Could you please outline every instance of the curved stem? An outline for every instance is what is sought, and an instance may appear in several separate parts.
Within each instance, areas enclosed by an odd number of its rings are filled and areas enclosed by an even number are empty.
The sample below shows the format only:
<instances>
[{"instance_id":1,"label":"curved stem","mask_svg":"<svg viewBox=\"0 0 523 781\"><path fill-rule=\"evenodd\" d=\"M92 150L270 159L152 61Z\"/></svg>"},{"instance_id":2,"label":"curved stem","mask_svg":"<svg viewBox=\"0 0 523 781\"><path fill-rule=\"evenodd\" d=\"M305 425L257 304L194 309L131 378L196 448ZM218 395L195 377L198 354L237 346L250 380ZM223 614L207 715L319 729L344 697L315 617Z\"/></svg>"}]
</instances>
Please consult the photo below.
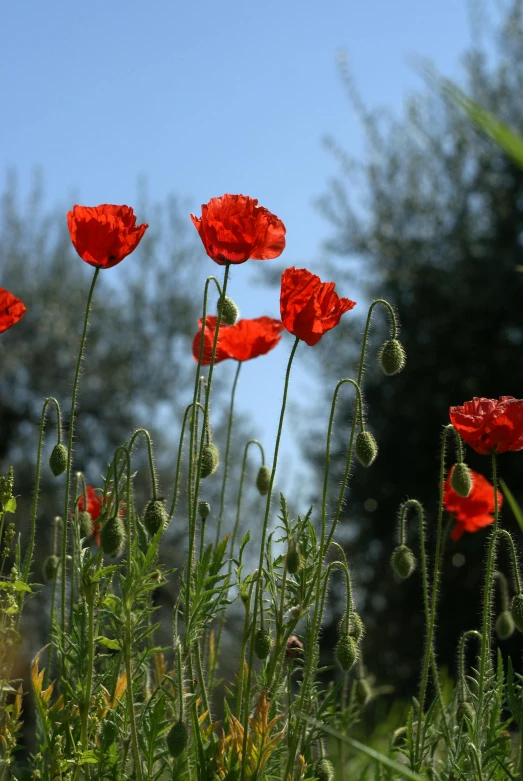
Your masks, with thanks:
<instances>
[{"instance_id":1,"label":"curved stem","mask_svg":"<svg viewBox=\"0 0 523 781\"><path fill-rule=\"evenodd\" d=\"M172 519L176 506L178 498L179 482L181 467L183 449L183 445L189 411L193 409L193 402L186 407L183 419L180 436L178 452L174 486L172 502L169 514L169 519ZM203 411L204 407L199 403L196 405Z\"/></svg>"},{"instance_id":2,"label":"curved stem","mask_svg":"<svg viewBox=\"0 0 523 781\"><path fill-rule=\"evenodd\" d=\"M466 682L465 669L465 646L466 642L469 637L474 637L478 639L481 647L483 636L476 630L468 630L461 635L458 653L458 685L459 691L462 701L465 701L469 692L468 686Z\"/></svg>"},{"instance_id":3,"label":"curved stem","mask_svg":"<svg viewBox=\"0 0 523 781\"><path fill-rule=\"evenodd\" d=\"M224 460L224 470L220 501L220 507L218 519L215 544L218 545L219 541L225 503L225 496L229 467L230 447L233 422L233 416L236 390L242 364L239 360L232 387L231 398L229 413L225 455Z\"/></svg>"},{"instance_id":4,"label":"curved stem","mask_svg":"<svg viewBox=\"0 0 523 781\"><path fill-rule=\"evenodd\" d=\"M142 435L145 437L147 444L148 455L151 477L151 481L153 496L153 500L157 500L157 479L154 462L152 442L149 432L145 428L140 428L135 431L130 441L128 449L131 456L133 448L138 436Z\"/></svg>"}]
</instances>

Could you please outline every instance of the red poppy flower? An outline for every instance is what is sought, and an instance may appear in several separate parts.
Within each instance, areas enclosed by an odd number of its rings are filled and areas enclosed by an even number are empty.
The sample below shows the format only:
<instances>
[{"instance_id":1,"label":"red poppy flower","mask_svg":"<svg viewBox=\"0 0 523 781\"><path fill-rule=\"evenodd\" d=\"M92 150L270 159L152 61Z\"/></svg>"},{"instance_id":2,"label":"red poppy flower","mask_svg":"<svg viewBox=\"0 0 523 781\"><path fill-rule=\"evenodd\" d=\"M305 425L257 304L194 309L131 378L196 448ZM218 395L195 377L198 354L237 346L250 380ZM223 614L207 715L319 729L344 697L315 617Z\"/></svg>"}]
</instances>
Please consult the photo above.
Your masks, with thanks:
<instances>
[{"instance_id":1,"label":"red poppy flower","mask_svg":"<svg viewBox=\"0 0 523 781\"><path fill-rule=\"evenodd\" d=\"M282 321L264 316L256 319L242 319L233 325L229 326L221 324L216 353L215 363L228 359L244 361L266 354L277 345L280 340L283 327ZM209 365L211 358L217 320L217 316L207 316L204 334L204 346L202 364ZM197 361L199 356L202 319L199 323L199 330L193 339L193 355Z\"/></svg>"},{"instance_id":2,"label":"red poppy flower","mask_svg":"<svg viewBox=\"0 0 523 781\"><path fill-rule=\"evenodd\" d=\"M0 288L0 333L1 333L7 330L17 323L23 316L27 310L24 303L4 288Z\"/></svg>"},{"instance_id":3,"label":"red poppy flower","mask_svg":"<svg viewBox=\"0 0 523 781\"><path fill-rule=\"evenodd\" d=\"M250 259L263 260L277 258L285 247L285 227L282 221L267 209L258 205L258 200L242 195L226 194L220 197L213 198L206 204L202 206L202 214L201 218L190 215L203 243L207 254L216 262L221 265L228 263L240 264Z\"/></svg>"},{"instance_id":4,"label":"red poppy flower","mask_svg":"<svg viewBox=\"0 0 523 781\"><path fill-rule=\"evenodd\" d=\"M523 449L523 400L519 400L509 396L502 396L497 400L476 397L460 406L454 406L450 408L450 420L464 441L480 454L501 453L509 451L518 451Z\"/></svg>"},{"instance_id":5,"label":"red poppy flower","mask_svg":"<svg viewBox=\"0 0 523 781\"><path fill-rule=\"evenodd\" d=\"M327 331L338 325L343 314L355 306L355 302L345 298L340 298L334 291L335 283L322 283L319 277L304 269L297 269L292 267L285 270L282 276L281 285L280 309L284 327L292 334L300 338L310 346L315 345Z\"/></svg>"},{"instance_id":6,"label":"red poppy flower","mask_svg":"<svg viewBox=\"0 0 523 781\"><path fill-rule=\"evenodd\" d=\"M72 211L68 211L67 218L68 226L72 242L77 252L82 259L91 265L103 269L110 268L121 262L128 255L135 250L148 227L145 223L137 226L135 216L132 208L124 205L103 204L95 207L74 206Z\"/></svg>"},{"instance_id":7,"label":"red poppy flower","mask_svg":"<svg viewBox=\"0 0 523 781\"><path fill-rule=\"evenodd\" d=\"M464 532L474 532L493 523L494 503L494 489L491 483L482 475L471 470L472 487L468 497L461 497L453 489L451 483L453 467L450 471L444 485L443 503L446 510L454 515L455 525L451 533L451 538L455 541L459 539ZM498 490L498 507L502 507L503 499L502 494Z\"/></svg>"},{"instance_id":8,"label":"red poppy flower","mask_svg":"<svg viewBox=\"0 0 523 781\"><path fill-rule=\"evenodd\" d=\"M86 509L91 517L92 527L91 534L96 545L100 547L100 537L101 523L97 523L101 515L104 506L103 499L103 493L95 489L92 485L88 484L86 487L87 502L84 508L84 493L80 495L77 503L79 513ZM119 515L122 516L125 512L125 506L123 502L120 502L120 506ZM110 503L110 494L107 495L106 504Z\"/></svg>"}]
</instances>

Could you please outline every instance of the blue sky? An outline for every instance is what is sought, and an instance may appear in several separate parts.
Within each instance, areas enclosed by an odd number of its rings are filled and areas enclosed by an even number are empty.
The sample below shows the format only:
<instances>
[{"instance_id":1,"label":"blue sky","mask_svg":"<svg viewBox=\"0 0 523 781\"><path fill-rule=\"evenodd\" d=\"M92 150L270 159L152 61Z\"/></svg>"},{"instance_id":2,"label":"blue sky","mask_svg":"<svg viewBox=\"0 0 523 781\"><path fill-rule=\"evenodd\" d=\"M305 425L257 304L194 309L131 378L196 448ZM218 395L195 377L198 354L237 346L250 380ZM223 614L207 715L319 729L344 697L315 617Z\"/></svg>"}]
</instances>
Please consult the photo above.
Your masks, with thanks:
<instances>
[{"instance_id":1,"label":"blue sky","mask_svg":"<svg viewBox=\"0 0 523 781\"><path fill-rule=\"evenodd\" d=\"M198 215L199 204L225 192L241 192L255 197L285 221L289 239L279 267L306 265L312 272L330 228L313 204L337 173L336 162L322 144L322 136L331 134L354 155L364 154L363 132L344 92L336 64L336 52L345 50L359 90L370 107L383 106L400 112L406 95L423 87L411 61L418 55L430 59L444 74L460 79L459 59L470 40L466 0L326 0L322 3L293 0L203 2L96 0L77 5L63 0L22 0L3 5L0 36L3 118L0 128L0 173L11 165L18 170L22 189L29 186L34 167L42 167L48 203L70 205L73 192L78 202L90 205L106 202L134 204L139 176L147 176L150 198L161 201L171 191L187 198ZM240 409L255 408L257 427L271 453L286 361L292 340L289 336L281 349L244 367L239 397ZM252 273L247 263L233 273L231 291L245 316L278 315L278 295L251 285ZM315 382L298 366L291 388L312 393ZM297 460L289 431L282 452L288 462ZM354 291L340 290L340 294L354 298ZM494 12L495 4L485 0L488 11Z\"/></svg>"}]
</instances>

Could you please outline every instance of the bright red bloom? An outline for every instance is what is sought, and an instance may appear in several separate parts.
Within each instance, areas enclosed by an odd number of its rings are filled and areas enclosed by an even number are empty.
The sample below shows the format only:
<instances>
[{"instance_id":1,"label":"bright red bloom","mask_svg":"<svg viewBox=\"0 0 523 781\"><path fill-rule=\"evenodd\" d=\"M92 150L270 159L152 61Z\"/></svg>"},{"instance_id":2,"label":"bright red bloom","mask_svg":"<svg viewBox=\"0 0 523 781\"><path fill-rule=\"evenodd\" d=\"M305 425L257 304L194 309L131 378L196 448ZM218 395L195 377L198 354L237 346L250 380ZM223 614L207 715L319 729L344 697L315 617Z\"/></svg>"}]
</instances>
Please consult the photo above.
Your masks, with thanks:
<instances>
[{"instance_id":1,"label":"bright red bloom","mask_svg":"<svg viewBox=\"0 0 523 781\"><path fill-rule=\"evenodd\" d=\"M455 541L459 539L464 532L474 532L493 523L494 503L494 489L491 483L482 475L471 470L472 486L469 497L461 497L453 489L451 483L453 467L450 471L444 486L443 503L446 510L454 515L455 525L451 533L451 538ZM498 507L501 508L503 501L503 495L498 490Z\"/></svg>"},{"instance_id":2,"label":"bright red bloom","mask_svg":"<svg viewBox=\"0 0 523 781\"><path fill-rule=\"evenodd\" d=\"M100 537L101 523L97 523L101 515L104 508L103 493L95 489L91 484L86 485L87 504L84 508L84 493L80 495L77 503L79 512L83 512L85 508L91 517L92 527L91 535L96 545L100 547ZM125 515L125 506L123 502L120 502L119 516ZM111 497L108 493L106 500L106 506L110 504Z\"/></svg>"},{"instance_id":3,"label":"bright red bloom","mask_svg":"<svg viewBox=\"0 0 523 781\"><path fill-rule=\"evenodd\" d=\"M303 340L310 346L315 345L327 331L338 325L343 314L354 307L356 303L346 298L340 298L334 291L335 283L322 283L319 277L304 269L297 269L292 267L285 270L282 275L281 286L280 308L282 320L287 331Z\"/></svg>"},{"instance_id":4,"label":"bright red bloom","mask_svg":"<svg viewBox=\"0 0 523 781\"><path fill-rule=\"evenodd\" d=\"M4 288L0 288L0 333L1 333L7 330L17 323L23 316L27 310L24 303Z\"/></svg>"},{"instance_id":5,"label":"bright red bloom","mask_svg":"<svg viewBox=\"0 0 523 781\"><path fill-rule=\"evenodd\" d=\"M103 204L95 207L74 206L72 211L68 211L67 218L68 226L72 242L77 252L82 259L91 265L103 269L110 268L121 262L128 255L135 250L148 227L145 223L137 226L135 216L132 208L124 205Z\"/></svg>"},{"instance_id":6,"label":"bright red bloom","mask_svg":"<svg viewBox=\"0 0 523 781\"><path fill-rule=\"evenodd\" d=\"M228 359L244 361L266 354L276 346L280 340L283 327L282 321L264 316L256 319L242 319L230 327L221 323L215 359L215 363ZM204 334L204 347L202 361L202 365L209 365L211 358L217 320L217 316L207 316ZM199 355L202 319L199 319L199 329L193 340L193 357L198 361Z\"/></svg>"},{"instance_id":7,"label":"bright red bloom","mask_svg":"<svg viewBox=\"0 0 523 781\"><path fill-rule=\"evenodd\" d=\"M502 396L497 400L476 397L460 406L449 407L450 420L464 441L478 453L484 455L492 453L501 453L509 451L518 451L523 449L523 400L519 400L509 396Z\"/></svg>"},{"instance_id":8,"label":"bright red bloom","mask_svg":"<svg viewBox=\"0 0 523 781\"><path fill-rule=\"evenodd\" d=\"M263 260L277 258L285 249L285 226L281 220L264 207L258 206L258 200L247 196L226 194L220 197L213 198L206 204L202 206L202 216L198 219L194 214L190 215L203 243L207 254L216 262L221 265L228 263L240 264L250 259Z\"/></svg>"}]
</instances>

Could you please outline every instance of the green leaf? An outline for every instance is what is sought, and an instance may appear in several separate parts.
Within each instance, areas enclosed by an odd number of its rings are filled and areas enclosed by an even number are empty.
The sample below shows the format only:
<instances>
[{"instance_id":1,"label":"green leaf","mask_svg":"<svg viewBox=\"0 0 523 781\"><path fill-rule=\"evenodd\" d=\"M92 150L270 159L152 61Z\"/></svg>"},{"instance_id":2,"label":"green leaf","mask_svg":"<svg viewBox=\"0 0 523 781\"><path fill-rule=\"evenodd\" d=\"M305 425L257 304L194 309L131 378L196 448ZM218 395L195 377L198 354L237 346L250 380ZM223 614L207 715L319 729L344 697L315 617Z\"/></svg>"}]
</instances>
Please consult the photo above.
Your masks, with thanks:
<instances>
[{"instance_id":1,"label":"green leaf","mask_svg":"<svg viewBox=\"0 0 523 781\"><path fill-rule=\"evenodd\" d=\"M16 580L12 585L15 591L22 592L27 592L32 593L32 589L31 588L28 584L23 581L19 580Z\"/></svg>"},{"instance_id":2,"label":"green leaf","mask_svg":"<svg viewBox=\"0 0 523 781\"><path fill-rule=\"evenodd\" d=\"M14 513L16 510L17 506L16 497L12 497L4 504L3 509L4 513Z\"/></svg>"},{"instance_id":3,"label":"green leaf","mask_svg":"<svg viewBox=\"0 0 523 781\"><path fill-rule=\"evenodd\" d=\"M116 640L104 636L100 636L95 639L97 643L106 647L113 650L122 650L121 643Z\"/></svg>"},{"instance_id":4,"label":"green leaf","mask_svg":"<svg viewBox=\"0 0 523 781\"><path fill-rule=\"evenodd\" d=\"M503 480L501 478L500 483L504 496L507 500L512 511L519 525L521 530L523 531L523 513L520 508L513 495Z\"/></svg>"}]
</instances>

